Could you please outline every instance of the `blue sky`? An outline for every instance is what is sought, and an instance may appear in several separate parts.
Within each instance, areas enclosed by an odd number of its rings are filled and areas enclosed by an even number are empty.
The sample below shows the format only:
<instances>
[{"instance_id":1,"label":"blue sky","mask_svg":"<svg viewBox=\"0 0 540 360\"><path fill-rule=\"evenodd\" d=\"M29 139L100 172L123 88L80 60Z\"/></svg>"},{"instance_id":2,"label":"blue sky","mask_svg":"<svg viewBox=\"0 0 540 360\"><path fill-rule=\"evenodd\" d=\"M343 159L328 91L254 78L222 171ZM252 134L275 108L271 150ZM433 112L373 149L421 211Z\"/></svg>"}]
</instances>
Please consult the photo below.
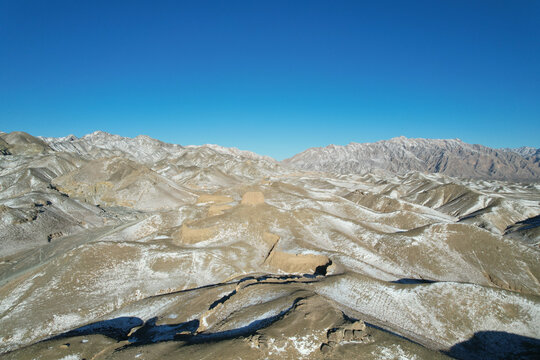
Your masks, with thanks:
<instances>
[{"instance_id":1,"label":"blue sky","mask_svg":"<svg viewBox=\"0 0 540 360\"><path fill-rule=\"evenodd\" d=\"M436 138L460 138L464 141L496 147L540 146L540 0L438 1L234 1L54 1L0 0L0 131L20 130L43 136L83 135L97 129L130 137L142 134L178 144L215 143L249 150L283 159L312 146L376 141L397 136Z\"/></svg>"}]
</instances>

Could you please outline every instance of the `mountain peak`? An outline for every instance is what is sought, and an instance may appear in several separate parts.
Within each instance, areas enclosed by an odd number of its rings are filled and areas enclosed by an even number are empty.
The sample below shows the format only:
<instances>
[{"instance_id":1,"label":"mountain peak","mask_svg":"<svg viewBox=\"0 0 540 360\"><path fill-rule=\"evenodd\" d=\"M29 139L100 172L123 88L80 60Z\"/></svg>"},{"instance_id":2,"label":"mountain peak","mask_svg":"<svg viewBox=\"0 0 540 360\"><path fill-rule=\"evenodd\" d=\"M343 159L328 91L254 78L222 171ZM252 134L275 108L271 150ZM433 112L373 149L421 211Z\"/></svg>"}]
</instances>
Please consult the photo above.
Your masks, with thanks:
<instances>
[{"instance_id":1,"label":"mountain peak","mask_svg":"<svg viewBox=\"0 0 540 360\"><path fill-rule=\"evenodd\" d=\"M519 150L505 151L478 145L467 144L460 139L436 139L408 138L404 136L397 137L372 143L351 143L346 146L330 145L326 147L310 149L283 161L286 165L305 170L330 172L342 174L363 174L373 172L384 172L398 174L403 174L413 171L419 171L431 173L441 173L450 176L468 178L523 180L540 180L540 169L538 157L532 158L536 151L527 148Z\"/></svg>"},{"instance_id":2,"label":"mountain peak","mask_svg":"<svg viewBox=\"0 0 540 360\"><path fill-rule=\"evenodd\" d=\"M88 137L98 137L111 136L111 134L100 130L98 130L84 136L83 137L83 138Z\"/></svg>"}]
</instances>

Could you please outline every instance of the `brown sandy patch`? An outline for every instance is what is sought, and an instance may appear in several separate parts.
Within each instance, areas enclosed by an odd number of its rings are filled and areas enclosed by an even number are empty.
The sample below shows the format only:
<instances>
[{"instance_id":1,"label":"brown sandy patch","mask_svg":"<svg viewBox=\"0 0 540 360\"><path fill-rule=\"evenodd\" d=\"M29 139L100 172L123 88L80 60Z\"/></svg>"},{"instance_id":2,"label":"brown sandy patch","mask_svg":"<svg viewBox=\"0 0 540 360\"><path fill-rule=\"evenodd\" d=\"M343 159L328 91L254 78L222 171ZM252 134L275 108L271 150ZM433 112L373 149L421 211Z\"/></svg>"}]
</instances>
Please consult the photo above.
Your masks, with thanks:
<instances>
[{"instance_id":1,"label":"brown sandy patch","mask_svg":"<svg viewBox=\"0 0 540 360\"><path fill-rule=\"evenodd\" d=\"M263 236L263 240L268 244L272 246L274 246L280 238L278 235L268 232L264 232Z\"/></svg>"},{"instance_id":2,"label":"brown sandy patch","mask_svg":"<svg viewBox=\"0 0 540 360\"><path fill-rule=\"evenodd\" d=\"M207 203L212 202L217 204L228 203L233 201L232 197L221 195L203 194L198 197L197 203Z\"/></svg>"},{"instance_id":3,"label":"brown sandy patch","mask_svg":"<svg viewBox=\"0 0 540 360\"><path fill-rule=\"evenodd\" d=\"M219 205L214 204L209 207L207 215L209 217L223 214L224 211L229 209L233 207L230 205L225 204Z\"/></svg>"},{"instance_id":4,"label":"brown sandy patch","mask_svg":"<svg viewBox=\"0 0 540 360\"><path fill-rule=\"evenodd\" d=\"M328 265L330 261L329 258L323 255L307 254L293 254L273 249L265 262L268 265L287 273L314 273L318 267Z\"/></svg>"},{"instance_id":5,"label":"brown sandy patch","mask_svg":"<svg viewBox=\"0 0 540 360\"><path fill-rule=\"evenodd\" d=\"M201 229L189 228L187 225L183 224L182 227L173 234L174 241L184 244L194 244L208 239L214 235L215 229L211 228L199 228Z\"/></svg>"},{"instance_id":6,"label":"brown sandy patch","mask_svg":"<svg viewBox=\"0 0 540 360\"><path fill-rule=\"evenodd\" d=\"M158 258L151 264L151 268L153 271L162 272L167 272L172 270L170 269L175 269L181 266L182 261L181 259L173 258Z\"/></svg>"},{"instance_id":7,"label":"brown sandy patch","mask_svg":"<svg viewBox=\"0 0 540 360\"><path fill-rule=\"evenodd\" d=\"M243 205L255 205L264 203L264 196L262 192L247 192L243 195L241 203Z\"/></svg>"}]
</instances>

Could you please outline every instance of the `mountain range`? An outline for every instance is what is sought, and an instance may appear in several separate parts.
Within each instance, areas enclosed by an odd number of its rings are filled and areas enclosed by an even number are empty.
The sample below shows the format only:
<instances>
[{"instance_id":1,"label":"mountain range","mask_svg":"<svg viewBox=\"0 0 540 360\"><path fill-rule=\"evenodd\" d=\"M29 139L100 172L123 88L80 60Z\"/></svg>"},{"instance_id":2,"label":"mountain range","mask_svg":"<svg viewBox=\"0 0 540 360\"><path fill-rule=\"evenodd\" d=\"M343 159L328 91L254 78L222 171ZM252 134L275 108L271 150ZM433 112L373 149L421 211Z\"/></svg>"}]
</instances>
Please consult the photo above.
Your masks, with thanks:
<instances>
[{"instance_id":1,"label":"mountain range","mask_svg":"<svg viewBox=\"0 0 540 360\"><path fill-rule=\"evenodd\" d=\"M345 146L330 145L322 148L311 148L290 158L283 161L285 165L304 170L332 172L342 174L364 174L373 172L382 173L404 174L413 171L418 171L430 173L439 173L454 177L488 179L525 180L540 180L540 149L528 147L523 147L516 149L495 149L480 145L473 145L465 143L458 139L440 140L432 139L411 139L402 137L371 143L351 143Z\"/></svg>"},{"instance_id":2,"label":"mountain range","mask_svg":"<svg viewBox=\"0 0 540 360\"><path fill-rule=\"evenodd\" d=\"M413 171L444 174L452 177L527 181L540 179L540 149L529 147L494 149L482 145L465 143L458 139L410 139L403 136L373 143L351 143L345 146L333 145L317 148L310 148L279 163L285 167L311 171L320 171L341 174L365 174L369 173L404 174ZM189 157L188 152L201 149L226 156L239 156L276 165L278 162L267 156L261 156L252 152L212 145L194 146L183 146L165 143L142 135L132 139L97 131L79 138L72 135L59 138L36 137L32 140L30 135L22 133L5 134L0 137L0 153L16 152L21 145L25 146L25 151L52 151L74 153L90 158L110 156L124 154L129 158L147 164L154 164L170 157Z\"/></svg>"},{"instance_id":3,"label":"mountain range","mask_svg":"<svg viewBox=\"0 0 540 360\"><path fill-rule=\"evenodd\" d=\"M246 151L214 145L186 146L165 143L145 136L130 138L98 132L80 137L45 138L14 131L0 134L0 355L6 359L161 359L165 358L326 359L536 359L540 349L540 190L537 148L492 149L455 140L395 139L374 143L311 149L282 162Z\"/></svg>"}]
</instances>

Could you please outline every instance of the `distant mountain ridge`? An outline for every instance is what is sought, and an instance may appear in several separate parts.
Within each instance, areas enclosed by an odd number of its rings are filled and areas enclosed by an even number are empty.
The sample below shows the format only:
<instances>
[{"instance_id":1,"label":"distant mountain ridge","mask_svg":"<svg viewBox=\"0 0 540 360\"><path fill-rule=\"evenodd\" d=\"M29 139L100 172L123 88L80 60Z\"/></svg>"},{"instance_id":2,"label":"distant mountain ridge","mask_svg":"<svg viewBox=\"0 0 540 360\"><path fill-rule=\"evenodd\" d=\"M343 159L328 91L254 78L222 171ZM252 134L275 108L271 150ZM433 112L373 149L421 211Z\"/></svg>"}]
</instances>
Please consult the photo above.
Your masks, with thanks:
<instances>
[{"instance_id":1,"label":"distant mountain ridge","mask_svg":"<svg viewBox=\"0 0 540 360\"><path fill-rule=\"evenodd\" d=\"M329 172L341 174L363 174L372 172L383 173L403 174L412 171L439 173L454 177L469 178L512 180L540 180L540 150L529 147L523 147L516 149L494 149L481 145L465 143L459 139L412 139L401 136L396 138L370 143L351 143L345 146L331 145L324 147L309 149L281 162L286 166L304 170Z\"/></svg>"},{"instance_id":2,"label":"distant mountain ridge","mask_svg":"<svg viewBox=\"0 0 540 360\"><path fill-rule=\"evenodd\" d=\"M200 145L189 145L185 146L163 142L145 135L139 135L133 138L116 135L101 131L96 131L78 138L74 135L70 135L56 138L52 137L36 137L46 142L54 151L63 151L83 155L87 155L99 150L100 156L108 151L117 152L123 152L132 157L139 162L146 162L150 163L161 160L170 155L178 155L190 150L205 149L209 149L223 155L261 160L271 163L277 162L270 157L259 155L249 151L241 150L234 148L228 148L217 145L210 144Z\"/></svg>"},{"instance_id":3,"label":"distant mountain ridge","mask_svg":"<svg viewBox=\"0 0 540 360\"><path fill-rule=\"evenodd\" d=\"M258 165L254 168L276 169L282 165L289 168L312 171L319 171L340 174L364 174L369 173L392 174L404 174L413 171L442 174L454 177L467 178L531 181L540 180L540 149L529 147L495 149L481 145L465 143L459 139L430 139L398 137L371 143L351 143L345 146L335 145L308 149L288 159L279 162L268 156L264 156L248 151L208 144L204 145L180 145L167 143L142 135L132 138L97 131L79 138L73 135L62 137L35 137L22 132L0 133L0 154L25 152L29 154L55 152L62 152L75 154L89 160L107 157L124 156L132 160L153 167L163 161L167 162L172 158L179 159L184 166L194 165L204 168L209 168L219 163L226 174L231 163L239 164L252 160Z\"/></svg>"}]
</instances>

